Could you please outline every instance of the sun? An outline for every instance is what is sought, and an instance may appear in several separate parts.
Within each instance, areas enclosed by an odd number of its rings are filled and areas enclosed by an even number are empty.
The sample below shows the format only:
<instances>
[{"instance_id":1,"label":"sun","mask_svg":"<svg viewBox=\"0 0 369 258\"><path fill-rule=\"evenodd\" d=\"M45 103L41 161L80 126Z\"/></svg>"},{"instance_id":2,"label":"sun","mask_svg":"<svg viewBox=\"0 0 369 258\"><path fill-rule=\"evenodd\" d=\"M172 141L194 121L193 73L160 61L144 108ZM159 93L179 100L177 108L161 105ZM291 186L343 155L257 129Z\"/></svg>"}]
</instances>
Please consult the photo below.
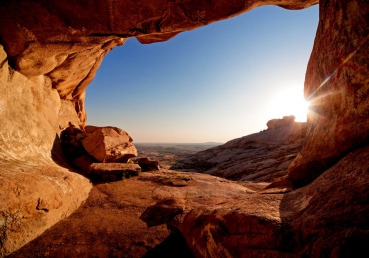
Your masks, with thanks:
<instances>
[{"instance_id":1,"label":"sun","mask_svg":"<svg viewBox=\"0 0 369 258\"><path fill-rule=\"evenodd\" d=\"M273 96L271 103L270 110L274 118L281 118L284 116L293 115L296 117L295 121L300 122L306 122L307 118L307 114L309 106L309 102L305 101L302 90L298 88L289 88L280 91Z\"/></svg>"}]
</instances>

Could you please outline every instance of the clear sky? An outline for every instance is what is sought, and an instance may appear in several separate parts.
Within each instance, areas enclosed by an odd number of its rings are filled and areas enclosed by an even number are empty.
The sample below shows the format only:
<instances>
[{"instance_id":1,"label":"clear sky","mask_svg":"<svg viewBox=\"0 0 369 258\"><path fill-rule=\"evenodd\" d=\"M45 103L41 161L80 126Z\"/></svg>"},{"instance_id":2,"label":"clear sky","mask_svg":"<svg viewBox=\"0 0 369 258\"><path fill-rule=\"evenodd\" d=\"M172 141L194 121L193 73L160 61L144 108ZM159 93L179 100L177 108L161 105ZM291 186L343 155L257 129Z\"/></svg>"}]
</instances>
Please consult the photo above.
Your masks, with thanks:
<instances>
[{"instance_id":1,"label":"clear sky","mask_svg":"<svg viewBox=\"0 0 369 258\"><path fill-rule=\"evenodd\" d=\"M298 11L290 11L274 6L265 6L228 20L222 21L191 31L182 33L166 42L142 45L134 38L128 40L123 46L114 48L105 58L93 81L87 89L86 106L88 118L87 124L104 126L109 125L120 127L129 133L136 142L174 142L179 143L224 142L266 129L267 120L293 114L301 121L306 120L306 111L300 111L304 108L303 87L306 68L312 48L318 22L318 6Z\"/></svg>"}]
</instances>

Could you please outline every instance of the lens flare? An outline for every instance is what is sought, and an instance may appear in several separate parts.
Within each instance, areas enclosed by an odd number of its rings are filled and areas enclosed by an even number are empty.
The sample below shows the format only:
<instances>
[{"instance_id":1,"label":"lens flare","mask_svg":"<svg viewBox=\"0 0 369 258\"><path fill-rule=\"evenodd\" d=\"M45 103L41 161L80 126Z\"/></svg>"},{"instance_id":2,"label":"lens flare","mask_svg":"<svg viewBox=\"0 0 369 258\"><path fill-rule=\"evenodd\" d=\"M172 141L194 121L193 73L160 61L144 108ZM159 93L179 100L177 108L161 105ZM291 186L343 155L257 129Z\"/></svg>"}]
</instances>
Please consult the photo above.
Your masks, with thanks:
<instances>
[{"instance_id":1,"label":"lens flare","mask_svg":"<svg viewBox=\"0 0 369 258\"><path fill-rule=\"evenodd\" d=\"M303 95L302 90L302 86L299 91L295 86L290 88L286 88L282 91L275 95L270 107L272 112L273 118L281 118L284 116L293 115L296 117L295 121L300 122L306 122L307 118L308 107L310 106L310 102L305 101Z\"/></svg>"}]
</instances>

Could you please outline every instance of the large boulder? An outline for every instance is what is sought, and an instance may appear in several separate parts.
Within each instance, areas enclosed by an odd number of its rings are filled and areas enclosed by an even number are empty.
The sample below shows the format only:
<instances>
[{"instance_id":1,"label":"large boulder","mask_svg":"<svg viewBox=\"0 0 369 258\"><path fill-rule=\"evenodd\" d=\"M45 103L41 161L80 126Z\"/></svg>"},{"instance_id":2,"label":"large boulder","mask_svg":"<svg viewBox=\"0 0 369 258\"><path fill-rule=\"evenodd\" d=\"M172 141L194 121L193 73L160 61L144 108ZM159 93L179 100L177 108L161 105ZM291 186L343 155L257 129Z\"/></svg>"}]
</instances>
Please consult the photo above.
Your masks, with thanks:
<instances>
[{"instance_id":1,"label":"large boulder","mask_svg":"<svg viewBox=\"0 0 369 258\"><path fill-rule=\"evenodd\" d=\"M131 158L137 156L137 150L133 144L132 139L127 133L120 129L111 127L96 127L95 130L91 130L88 127L87 131L92 133L82 140L82 144L86 151L97 160L102 163L125 163Z\"/></svg>"},{"instance_id":2,"label":"large boulder","mask_svg":"<svg viewBox=\"0 0 369 258\"><path fill-rule=\"evenodd\" d=\"M143 157L139 158L131 159L134 163L139 165L142 169L143 172L158 170L160 169L159 163L157 160L151 159L147 157Z\"/></svg>"}]
</instances>

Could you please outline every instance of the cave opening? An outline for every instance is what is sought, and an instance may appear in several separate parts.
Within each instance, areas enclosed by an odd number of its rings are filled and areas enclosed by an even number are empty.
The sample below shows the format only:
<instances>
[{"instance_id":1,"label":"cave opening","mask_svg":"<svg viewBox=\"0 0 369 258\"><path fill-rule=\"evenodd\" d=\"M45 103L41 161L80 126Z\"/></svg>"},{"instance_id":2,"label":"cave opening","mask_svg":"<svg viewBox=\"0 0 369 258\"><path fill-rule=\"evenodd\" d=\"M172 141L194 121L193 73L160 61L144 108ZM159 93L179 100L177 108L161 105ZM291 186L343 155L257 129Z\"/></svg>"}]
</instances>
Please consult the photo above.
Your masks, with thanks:
<instances>
[{"instance_id":1,"label":"cave opening","mask_svg":"<svg viewBox=\"0 0 369 258\"><path fill-rule=\"evenodd\" d=\"M190 31L181 33L169 41L145 45L141 44L135 39L129 39L123 46L114 48L105 58L94 79L87 89L86 106L88 117L87 123L100 126L113 125L122 128L131 134L135 142L223 142L264 129L268 120L288 115L295 115L297 121L303 121L307 114L300 111L304 105L303 90L306 68L314 41L318 20L318 5L298 11L292 11L274 6L259 7L242 15Z\"/></svg>"}]
</instances>

